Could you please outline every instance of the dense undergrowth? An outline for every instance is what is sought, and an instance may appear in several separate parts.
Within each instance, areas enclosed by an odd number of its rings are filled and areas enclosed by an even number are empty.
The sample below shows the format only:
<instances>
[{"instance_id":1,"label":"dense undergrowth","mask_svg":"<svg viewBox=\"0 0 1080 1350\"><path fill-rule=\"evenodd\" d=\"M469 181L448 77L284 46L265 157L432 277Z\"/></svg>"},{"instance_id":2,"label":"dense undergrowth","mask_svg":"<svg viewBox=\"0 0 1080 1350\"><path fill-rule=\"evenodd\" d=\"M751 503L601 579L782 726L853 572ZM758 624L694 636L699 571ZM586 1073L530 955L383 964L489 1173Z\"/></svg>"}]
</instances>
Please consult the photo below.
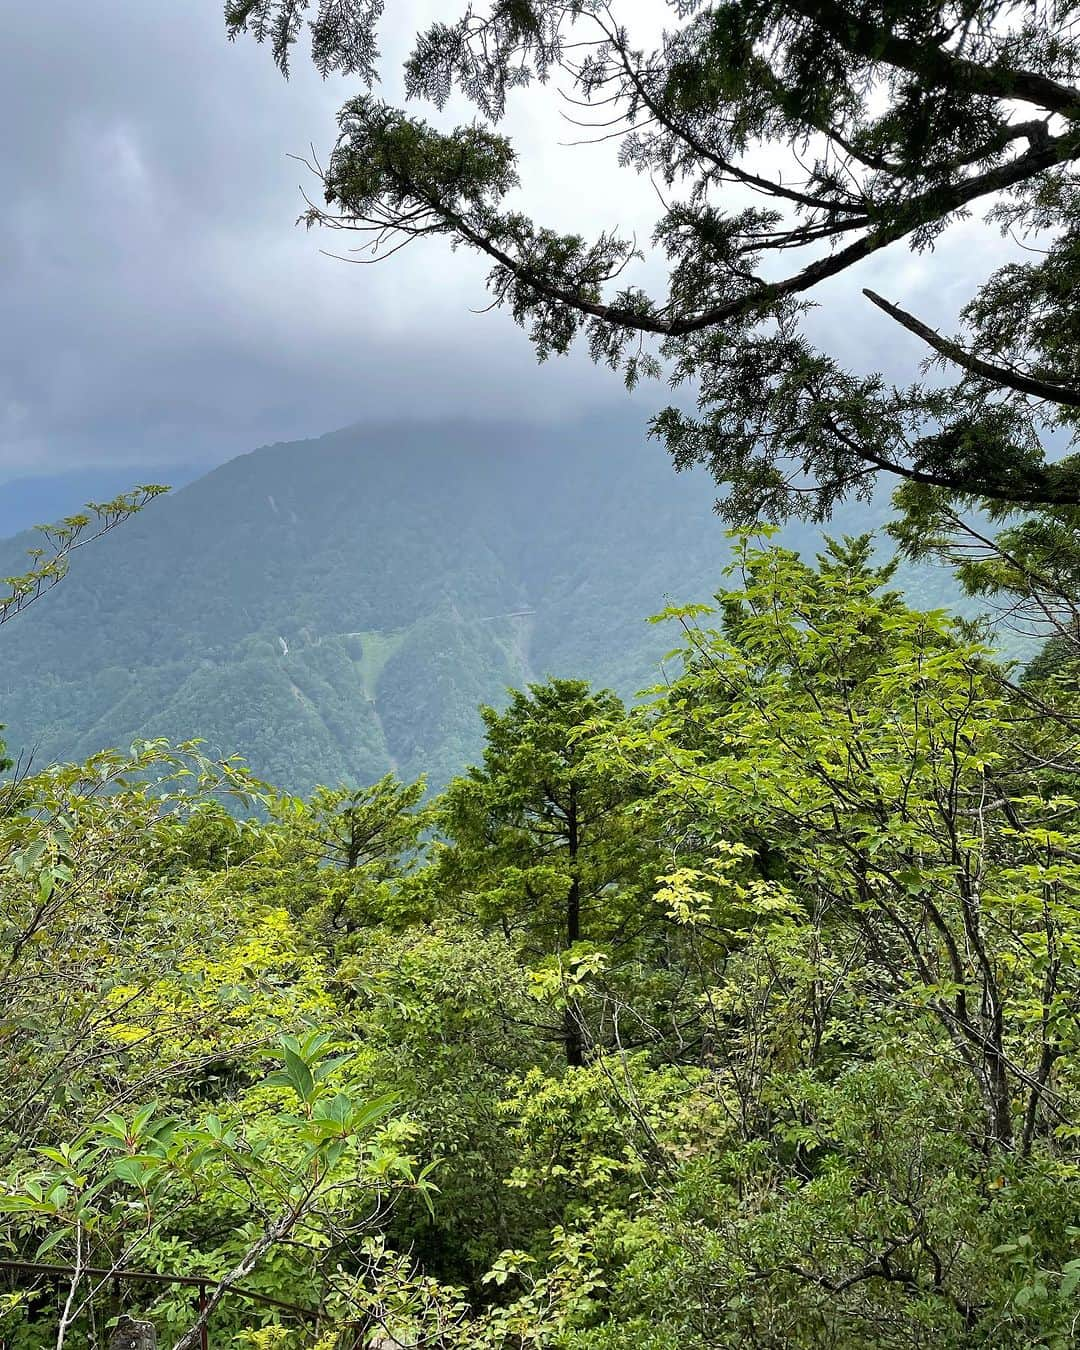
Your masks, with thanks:
<instances>
[{"instance_id":1,"label":"dense undergrowth","mask_svg":"<svg viewBox=\"0 0 1080 1350\"><path fill-rule=\"evenodd\" d=\"M562 680L517 693L504 713L487 710L484 759L432 802L418 782L282 797L230 766L157 743L12 780L2 794L3 1240L5 1258L63 1267L51 1274L8 1273L1 1330L7 1346L103 1345L121 1311L153 1320L162 1344L198 1344L190 1289L113 1279L116 1270L205 1276L212 1343L269 1347L384 1345L451 1347L1064 1346L1074 1343L1080 1273L1078 851L1070 661L1019 685L945 615L908 609L860 542L832 547L816 567L747 539L715 609L672 612L681 640L652 703L627 712L615 696Z\"/></svg>"}]
</instances>

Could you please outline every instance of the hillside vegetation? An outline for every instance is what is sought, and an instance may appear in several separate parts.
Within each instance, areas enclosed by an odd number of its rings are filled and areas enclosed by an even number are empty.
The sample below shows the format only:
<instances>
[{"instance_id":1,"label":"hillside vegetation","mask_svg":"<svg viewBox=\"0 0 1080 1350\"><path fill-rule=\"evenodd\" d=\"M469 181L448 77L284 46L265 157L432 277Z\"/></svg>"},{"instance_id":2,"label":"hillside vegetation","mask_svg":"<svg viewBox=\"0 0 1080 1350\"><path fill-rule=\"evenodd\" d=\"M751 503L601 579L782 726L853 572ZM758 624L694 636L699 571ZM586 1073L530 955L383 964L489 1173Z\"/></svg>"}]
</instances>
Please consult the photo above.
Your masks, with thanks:
<instances>
[{"instance_id":1,"label":"hillside vegetation","mask_svg":"<svg viewBox=\"0 0 1080 1350\"><path fill-rule=\"evenodd\" d=\"M0 707L18 763L0 761L0 1329L2 1350L1070 1350L1080 1344L1080 184L1080 14L1070 0L489 0L417 33L400 81L384 82L384 51L401 51L382 0L225 0L227 32L264 43L285 75L308 45L318 74L352 82L326 153L313 149L307 224L342 231L366 263L439 243L483 259L489 293L546 359L580 345L630 385L656 375L680 391L650 422L685 477L622 415L529 429L485 423L357 428L239 458L170 497L150 483L59 524L28 568L15 539L0 608ZM503 115L546 83L569 97L569 119L657 190L653 228L620 231L618 206L551 171L525 188L537 145L512 142ZM943 602L998 606L1040 648L1021 669ZM441 309L411 294L394 319L407 344ZM905 343L885 361L863 310ZM964 220L963 250L932 247Z\"/></svg>"},{"instance_id":2,"label":"hillside vegetation","mask_svg":"<svg viewBox=\"0 0 1080 1350\"><path fill-rule=\"evenodd\" d=\"M660 447L646 441L640 419L623 414L551 426L477 424L352 428L314 441L268 447L232 461L154 505L151 511L83 554L48 604L21 617L17 641L0 641L0 697L10 748L44 760L80 758L137 737L202 738L214 754L240 754L256 773L295 792L309 792L321 781L369 782L391 769L442 785L480 751L479 703L502 704L509 686L567 671L608 684L628 698L656 681L665 641L643 621L673 598L708 600L729 550L700 475L674 475ZM2 571L19 570L27 539L8 544ZM813 549L818 531L803 527L785 536ZM946 578L924 572L916 587L944 586Z\"/></svg>"},{"instance_id":3,"label":"hillside vegetation","mask_svg":"<svg viewBox=\"0 0 1080 1350\"><path fill-rule=\"evenodd\" d=\"M176 1350L209 1343L277 1350L407 1347L411 1350L642 1350L1070 1347L1076 1343L1080 1255L1080 971L1074 655L1038 682L1017 688L946 616L909 609L863 542L830 547L816 566L745 539L718 607L676 609L667 618L671 681L650 703L628 711L616 695L567 678L532 684L482 716L483 753L436 798L390 775L369 786L285 796L188 748L151 744L21 779L0 795L0 887L4 916L0 1234L19 1265L0 1304L0 1329L11 1350L104 1344L120 1316L148 1323ZM201 1313L175 1277L204 1279ZM398 654L386 639L371 667Z\"/></svg>"}]
</instances>

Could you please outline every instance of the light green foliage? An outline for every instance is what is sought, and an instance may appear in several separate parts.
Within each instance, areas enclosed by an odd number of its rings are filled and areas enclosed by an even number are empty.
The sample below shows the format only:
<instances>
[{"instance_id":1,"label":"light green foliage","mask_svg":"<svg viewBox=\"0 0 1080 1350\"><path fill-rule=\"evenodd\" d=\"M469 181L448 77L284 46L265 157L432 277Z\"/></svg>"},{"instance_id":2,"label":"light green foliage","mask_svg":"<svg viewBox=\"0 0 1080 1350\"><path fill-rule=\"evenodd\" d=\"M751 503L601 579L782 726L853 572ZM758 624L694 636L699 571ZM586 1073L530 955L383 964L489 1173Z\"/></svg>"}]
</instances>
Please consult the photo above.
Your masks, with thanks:
<instances>
[{"instance_id":1,"label":"light green foliage","mask_svg":"<svg viewBox=\"0 0 1080 1350\"><path fill-rule=\"evenodd\" d=\"M309 802L285 796L272 796L269 802L270 816L283 827L274 837L273 854L264 854L273 890L283 894L284 901L294 912L304 908L306 924L317 923L333 934L345 936L366 925L392 919L401 884L416 860L420 838L432 819L430 810L418 808L425 791L424 779L404 785L389 774L367 788L318 788Z\"/></svg>"},{"instance_id":2,"label":"light green foliage","mask_svg":"<svg viewBox=\"0 0 1080 1350\"><path fill-rule=\"evenodd\" d=\"M144 485L108 501L88 503L85 510L53 524L35 527L44 544L28 549L29 569L21 574L4 577L0 582L7 593L0 593L0 625L21 612L67 575L71 553L111 531L169 489L161 485Z\"/></svg>"},{"instance_id":3,"label":"light green foliage","mask_svg":"<svg viewBox=\"0 0 1080 1350\"><path fill-rule=\"evenodd\" d=\"M981 1345L1068 1344L1074 1332L1068 1273L1080 1200L1075 1154L1074 1097L1077 872L1068 852L1076 805L1061 789L1061 776L1010 737L1010 697L980 648L962 639L943 616L908 611L859 540L833 547L814 570L790 554L743 540L734 589L720 597L717 629L703 628L700 609L676 614L686 633L685 671L622 744L630 766L652 765L655 787L708 860L670 880L664 898L695 931L719 930L732 945L703 1006L717 1109L729 1121L659 1206L659 1236L628 1268L620 1292L647 1319L676 1287L684 1310L663 1334L686 1345ZM743 883L732 900L731 859L752 851L765 884ZM630 1345L640 1328L631 1316L627 1336L611 1327L581 1344ZM1022 1250L1029 1269L1058 1273L1022 1274L1001 1259Z\"/></svg>"},{"instance_id":4,"label":"light green foliage","mask_svg":"<svg viewBox=\"0 0 1080 1350\"><path fill-rule=\"evenodd\" d=\"M985 1101L988 1136L999 1144L1013 1144L1013 1102L1030 1094L1024 1136L1028 1148L1049 1067L1075 1040L1070 979L1060 982L1072 940L1078 881L1060 850L1068 847L1055 822L1072 804L1034 765L1012 764L1001 730L1008 716L1005 694L980 648L955 638L944 616L911 612L884 588L890 574L870 567L866 540L833 547L816 571L780 550L759 551L745 543L739 566L744 586L722 597L722 631L701 630L689 622L690 670L674 687L647 735L662 741L665 769L695 816L745 840L764 834L769 851L782 856L781 874L815 924L841 931L881 981L892 984L912 1014L922 1009L937 1018Z\"/></svg>"},{"instance_id":5,"label":"light green foliage","mask_svg":"<svg viewBox=\"0 0 1080 1350\"><path fill-rule=\"evenodd\" d=\"M1075 1345L1080 1278L1080 983L1077 764L1068 682L1042 672L1014 687L966 629L943 614L910 609L864 538L830 545L816 563L742 535L717 602L667 611L682 638L651 701L634 709L578 680L533 684L482 714L487 746L477 765L426 806L421 782L318 789L308 801L268 789L236 767L154 744L10 783L0 803L1 1051L11 1092L0 1121L0 1224L10 1253L64 1266L59 1303L23 1274L0 1311L12 1347L101 1345L121 1307L150 1315L165 1342L189 1350L199 1336L188 1289L115 1283L97 1272L135 1266L207 1277L212 1341L282 1350L352 1350L354 1340L436 1350L648 1350L1052 1347ZM1034 695L1054 718L1030 718Z\"/></svg>"},{"instance_id":6,"label":"light green foliage","mask_svg":"<svg viewBox=\"0 0 1080 1350\"><path fill-rule=\"evenodd\" d=\"M608 1209L638 1212L654 1179L694 1153L723 1129L709 1090L708 1075L700 1066L685 1063L656 1068L645 1054L602 1056L557 1078L537 1068L510 1082L502 1108L515 1149L516 1162L507 1184L523 1192L551 1223L581 1223Z\"/></svg>"},{"instance_id":7,"label":"light green foliage","mask_svg":"<svg viewBox=\"0 0 1080 1350\"><path fill-rule=\"evenodd\" d=\"M1075 1335L1075 1304L1065 1268L1076 1251L1076 1184L1072 1174L1042 1159L1025 1165L981 1155L964 1132L951 1095L940 1079L915 1070L895 1045L876 1063L857 1065L826 1083L807 1075L787 1085L771 1131L740 1147L719 1147L688 1164L654 1210L655 1230L635 1235L612 1292L620 1315L570 1342L579 1347L667 1346L845 1347L1070 1345Z\"/></svg>"},{"instance_id":8,"label":"light green foliage","mask_svg":"<svg viewBox=\"0 0 1080 1350\"><path fill-rule=\"evenodd\" d=\"M322 1058L327 1036L283 1037L278 1053L282 1067L254 1086L252 1096L263 1094L277 1104L272 1128L256 1109L211 1113L186 1123L163 1113L155 1102L128 1114L107 1112L58 1148L38 1146L29 1165L10 1177L0 1207L12 1220L12 1233L21 1238L46 1234L35 1250L35 1260L50 1252L87 1265L123 1268L154 1252L160 1226L179 1210L193 1217L211 1196L232 1212L240 1239L251 1226L251 1212L281 1210L266 1224L274 1242L301 1237L316 1248L326 1244L338 1223L357 1224L356 1203L365 1190L371 1192L369 1203L376 1209L380 1192L400 1179L413 1180L410 1161L384 1139L369 1137L394 1104L390 1097L359 1101L339 1086L348 1058ZM347 1177L352 1193L348 1210L343 1208L342 1180Z\"/></svg>"},{"instance_id":9,"label":"light green foliage","mask_svg":"<svg viewBox=\"0 0 1080 1350\"><path fill-rule=\"evenodd\" d=\"M324 793L299 824L239 823L212 799L226 789L251 803L262 788L236 766L209 764L192 749L146 745L9 784L0 814L3 911L4 1115L0 1133L4 1182L0 1205L15 1252L100 1272L75 1278L58 1323L27 1305L12 1310L20 1346L42 1336L86 1335L87 1317L101 1317L115 1293L109 1270L150 1267L187 1275L206 1272L216 1326L236 1326L246 1307L225 1297L228 1287L247 1279L302 1298L314 1261L364 1227L398 1193L428 1194L426 1172L412 1162L408 1122L388 1116L398 1097L368 1090L358 1070L356 1036L343 1027L319 956L264 884L275 861L323 837L335 843L334 825L364 823L368 867L421 789L378 784L369 795ZM182 1289L155 1300L159 1329L183 1332L192 1318Z\"/></svg>"},{"instance_id":10,"label":"light green foliage","mask_svg":"<svg viewBox=\"0 0 1080 1350\"><path fill-rule=\"evenodd\" d=\"M500 1300L475 1309L460 1287L442 1285L419 1273L409 1261L375 1240L366 1244L364 1279L346 1292L346 1306L368 1318L395 1344L409 1347L436 1346L443 1350L502 1350L509 1346L530 1350L567 1344L567 1332L578 1322L591 1316L606 1286L587 1238L558 1226L552 1231L543 1266L527 1252L509 1249L501 1254L485 1277L484 1286Z\"/></svg>"}]
</instances>

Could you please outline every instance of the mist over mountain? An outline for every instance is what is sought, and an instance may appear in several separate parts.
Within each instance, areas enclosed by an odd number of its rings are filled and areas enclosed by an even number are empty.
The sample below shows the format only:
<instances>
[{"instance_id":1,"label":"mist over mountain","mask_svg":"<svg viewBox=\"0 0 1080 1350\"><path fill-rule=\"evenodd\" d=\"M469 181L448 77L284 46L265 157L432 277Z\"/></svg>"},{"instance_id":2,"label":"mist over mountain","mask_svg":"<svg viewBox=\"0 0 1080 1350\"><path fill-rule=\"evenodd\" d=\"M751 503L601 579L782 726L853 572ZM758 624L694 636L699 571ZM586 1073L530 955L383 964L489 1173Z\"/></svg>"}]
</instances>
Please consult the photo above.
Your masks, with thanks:
<instances>
[{"instance_id":1,"label":"mist over mountain","mask_svg":"<svg viewBox=\"0 0 1080 1350\"><path fill-rule=\"evenodd\" d=\"M10 748L41 761L76 758L135 737L202 738L216 754L240 753L259 775L300 793L320 782L371 780L392 768L440 786L480 751L479 703L504 703L507 688L554 674L588 678L630 696L656 681L674 634L644 621L667 603L708 599L719 585L729 550L708 479L674 473L662 449L646 439L638 416L606 413L558 426L482 423L359 425L314 440L269 446L239 457L152 505L144 514L77 556L63 584L5 628L0 645L0 707ZM14 572L28 539L5 541L0 562ZM820 534L806 526L784 532L793 546L813 549ZM837 533L875 524L864 510L834 524Z\"/></svg>"}]
</instances>

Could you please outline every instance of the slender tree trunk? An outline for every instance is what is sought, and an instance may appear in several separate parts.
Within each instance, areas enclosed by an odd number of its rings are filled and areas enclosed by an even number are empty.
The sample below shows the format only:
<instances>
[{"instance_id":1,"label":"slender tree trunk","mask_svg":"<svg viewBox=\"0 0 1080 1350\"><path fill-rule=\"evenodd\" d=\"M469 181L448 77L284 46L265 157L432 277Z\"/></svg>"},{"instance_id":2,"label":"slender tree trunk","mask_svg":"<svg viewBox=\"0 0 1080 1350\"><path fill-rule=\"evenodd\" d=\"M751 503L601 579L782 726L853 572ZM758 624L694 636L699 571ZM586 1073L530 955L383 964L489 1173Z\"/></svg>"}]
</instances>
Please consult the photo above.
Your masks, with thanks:
<instances>
[{"instance_id":1,"label":"slender tree trunk","mask_svg":"<svg viewBox=\"0 0 1080 1350\"><path fill-rule=\"evenodd\" d=\"M68 1292L60 1320L56 1340L56 1350L63 1350L67 1332L71 1325L76 1293L83 1273L84 1249L83 1227L80 1221L76 1226L76 1256Z\"/></svg>"},{"instance_id":2,"label":"slender tree trunk","mask_svg":"<svg viewBox=\"0 0 1080 1350\"><path fill-rule=\"evenodd\" d=\"M579 848L579 831L577 815L576 790L571 786L567 816L568 838L568 850L572 879L567 898L566 913L566 935L568 949L581 939L580 893L580 881L577 868L577 860ZM565 1048L568 1067L580 1067L584 1061L584 1048L579 1010L575 1000L569 1000L563 1018Z\"/></svg>"},{"instance_id":3,"label":"slender tree trunk","mask_svg":"<svg viewBox=\"0 0 1080 1350\"><path fill-rule=\"evenodd\" d=\"M982 927L978 884L964 872L960 874L961 909L968 946L975 958L980 974L982 987L979 1030L983 1041L983 1060L988 1120L988 1132L992 1143L1009 1150L1013 1145L1013 1126L1010 1076L1006 1051L1002 999L995 969L987 948Z\"/></svg>"},{"instance_id":4,"label":"slender tree trunk","mask_svg":"<svg viewBox=\"0 0 1080 1350\"><path fill-rule=\"evenodd\" d=\"M1000 1006L996 1001L997 991L995 987L990 993L991 1002L986 1035L986 1064L987 1068L989 1120L992 1141L1003 1148L1011 1149L1013 1145L1013 1124L1010 1080L1004 1046L1004 1028Z\"/></svg>"},{"instance_id":5,"label":"slender tree trunk","mask_svg":"<svg viewBox=\"0 0 1080 1350\"><path fill-rule=\"evenodd\" d=\"M194 1350L201 1338L200 1334L207 1325L210 1317L230 1289L251 1272L267 1252L290 1234L303 1214L316 1188L314 1183L300 1200L274 1222L247 1250L240 1260L225 1276L220 1279L208 1298L200 1299L201 1307L197 1319L175 1343L172 1350Z\"/></svg>"}]
</instances>

